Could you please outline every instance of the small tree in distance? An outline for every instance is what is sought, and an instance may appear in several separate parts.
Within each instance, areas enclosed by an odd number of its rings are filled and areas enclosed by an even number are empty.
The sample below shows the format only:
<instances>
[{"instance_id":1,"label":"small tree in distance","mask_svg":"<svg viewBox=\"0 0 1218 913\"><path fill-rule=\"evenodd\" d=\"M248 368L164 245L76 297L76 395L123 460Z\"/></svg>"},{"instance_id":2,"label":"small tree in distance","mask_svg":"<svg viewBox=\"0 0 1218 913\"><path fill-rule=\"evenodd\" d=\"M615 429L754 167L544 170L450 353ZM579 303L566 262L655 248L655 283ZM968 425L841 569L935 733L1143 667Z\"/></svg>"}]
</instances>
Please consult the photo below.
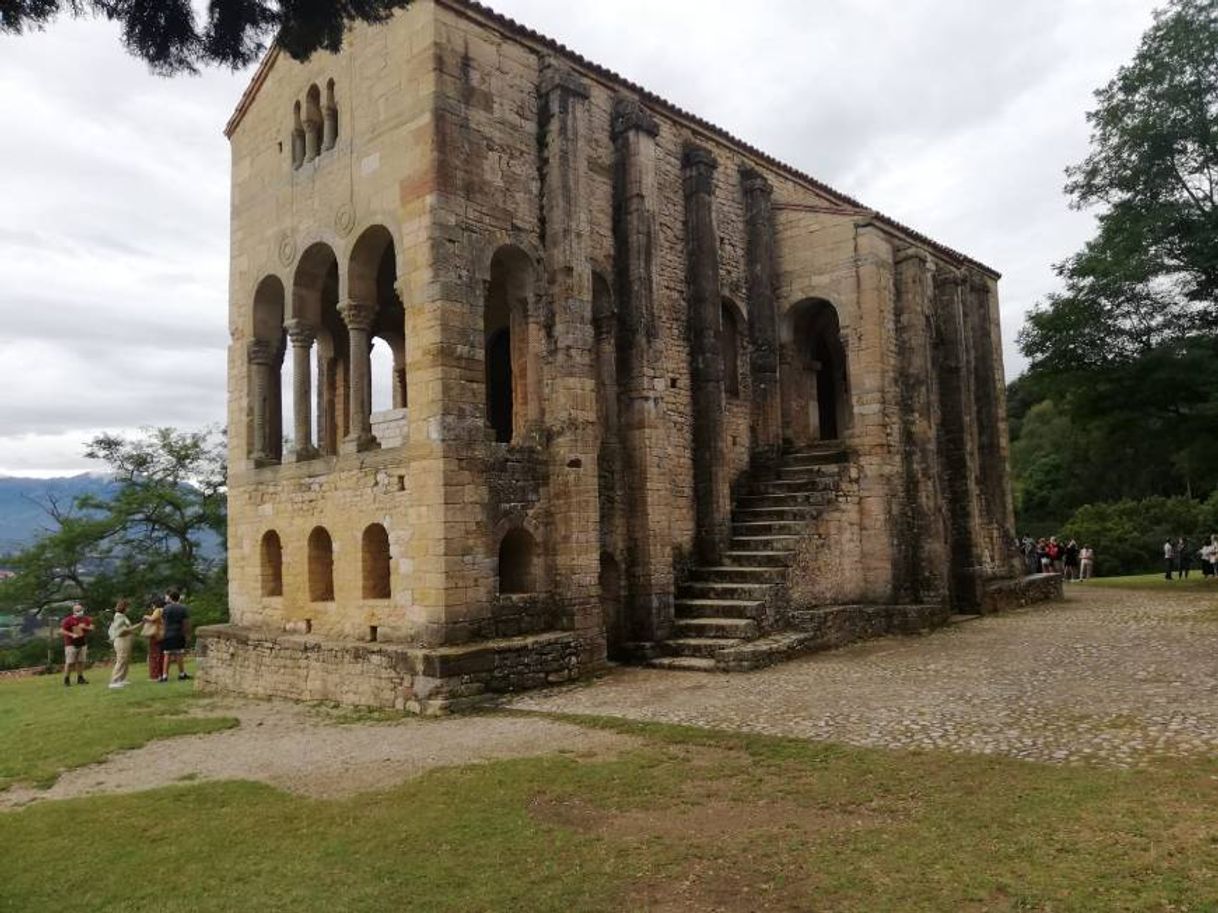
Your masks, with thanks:
<instances>
[{"instance_id":1,"label":"small tree in distance","mask_svg":"<svg viewBox=\"0 0 1218 913\"><path fill-rule=\"evenodd\" d=\"M339 52L345 30L354 22L378 23L409 4L410 0L209 0L204 16L198 18L192 0L1 0L0 5L0 31L15 34L44 27L60 15L103 17L120 24L127 51L147 62L154 72L164 75L198 71L201 66L244 67L258 58L272 39L296 60L305 60L317 50Z\"/></svg>"},{"instance_id":2,"label":"small tree in distance","mask_svg":"<svg viewBox=\"0 0 1218 913\"><path fill-rule=\"evenodd\" d=\"M213 431L184 432L171 428L144 429L138 436L101 434L89 443L85 455L105 462L116 486L111 496L86 495L68 506L52 503L46 505L53 528L43 537L5 562L15 575L0 582L0 611L40 612L79 599L94 611L106 610L118 597L142 598L175 586L223 600L225 571L223 546L226 524L225 462L222 436Z\"/></svg>"}]
</instances>

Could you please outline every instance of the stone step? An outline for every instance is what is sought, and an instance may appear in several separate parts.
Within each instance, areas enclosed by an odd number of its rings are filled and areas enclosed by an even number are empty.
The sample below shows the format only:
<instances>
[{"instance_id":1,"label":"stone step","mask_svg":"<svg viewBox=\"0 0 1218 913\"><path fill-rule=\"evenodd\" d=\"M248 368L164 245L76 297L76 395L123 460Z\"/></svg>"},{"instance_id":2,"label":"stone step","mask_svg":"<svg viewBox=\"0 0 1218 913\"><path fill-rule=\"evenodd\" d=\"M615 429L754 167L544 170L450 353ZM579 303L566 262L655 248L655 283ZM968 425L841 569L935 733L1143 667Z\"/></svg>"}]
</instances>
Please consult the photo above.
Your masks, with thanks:
<instances>
[{"instance_id":1,"label":"stone step","mask_svg":"<svg viewBox=\"0 0 1218 913\"><path fill-rule=\"evenodd\" d=\"M784 490L776 492L760 492L741 495L735 503L739 509L754 509L792 507L815 507L824 506L834 501L834 492L831 486L826 485L803 491Z\"/></svg>"},{"instance_id":2,"label":"stone step","mask_svg":"<svg viewBox=\"0 0 1218 913\"><path fill-rule=\"evenodd\" d=\"M694 656L666 656L656 658L648 661L647 665L654 668L676 671L687 671L710 672L718 671L714 659Z\"/></svg>"},{"instance_id":3,"label":"stone step","mask_svg":"<svg viewBox=\"0 0 1218 913\"><path fill-rule=\"evenodd\" d=\"M793 555L793 551L781 550L760 551L756 550L730 550L722 553L722 559L726 565L737 567L747 567L751 569L762 568L786 568L790 565Z\"/></svg>"},{"instance_id":4,"label":"stone step","mask_svg":"<svg viewBox=\"0 0 1218 913\"><path fill-rule=\"evenodd\" d=\"M677 656L713 658L715 653L723 649L745 643L744 639L710 637L680 637L667 639L660 646L668 656Z\"/></svg>"},{"instance_id":5,"label":"stone step","mask_svg":"<svg viewBox=\"0 0 1218 913\"><path fill-rule=\"evenodd\" d=\"M729 582L693 579L682 584L679 589L678 599L720 599L750 601L763 601L777 582Z\"/></svg>"},{"instance_id":6,"label":"stone step","mask_svg":"<svg viewBox=\"0 0 1218 913\"><path fill-rule=\"evenodd\" d=\"M692 568L690 572L692 578L699 582L711 584L716 583L764 583L770 585L782 583L786 578L786 570L782 567L760 566L756 567L720 565L699 567Z\"/></svg>"},{"instance_id":7,"label":"stone step","mask_svg":"<svg viewBox=\"0 0 1218 913\"><path fill-rule=\"evenodd\" d=\"M733 514L733 522L786 521L808 521L816 518L821 512L818 506L806 504L794 506L738 507Z\"/></svg>"},{"instance_id":8,"label":"stone step","mask_svg":"<svg viewBox=\"0 0 1218 913\"><path fill-rule=\"evenodd\" d=\"M733 535L729 543L731 551L759 551L763 552L783 550L790 551L802 540L803 536L799 535L772 534L755 536L747 535L741 536Z\"/></svg>"},{"instance_id":9,"label":"stone step","mask_svg":"<svg viewBox=\"0 0 1218 913\"><path fill-rule=\"evenodd\" d=\"M784 454L779 465L785 467L802 466L826 466L844 463L848 461L848 452L839 448L819 450L815 449L795 451Z\"/></svg>"},{"instance_id":10,"label":"stone step","mask_svg":"<svg viewBox=\"0 0 1218 913\"><path fill-rule=\"evenodd\" d=\"M745 640L756 638L759 632L755 621L750 618L714 617L677 618L673 629L679 638L723 638Z\"/></svg>"},{"instance_id":11,"label":"stone step","mask_svg":"<svg viewBox=\"0 0 1218 913\"><path fill-rule=\"evenodd\" d=\"M818 479L835 480L840 476L840 464L823 464L791 465L783 464L777 470L774 477L792 479Z\"/></svg>"},{"instance_id":12,"label":"stone step","mask_svg":"<svg viewBox=\"0 0 1218 913\"><path fill-rule=\"evenodd\" d=\"M679 618L716 618L739 619L756 619L762 614L765 603L761 600L699 595L700 596L682 596L674 600L674 615Z\"/></svg>"},{"instance_id":13,"label":"stone step","mask_svg":"<svg viewBox=\"0 0 1218 913\"><path fill-rule=\"evenodd\" d=\"M781 478L758 482L753 490L753 494L764 495L801 494L812 494L831 490L832 486L819 479L785 479Z\"/></svg>"},{"instance_id":14,"label":"stone step","mask_svg":"<svg viewBox=\"0 0 1218 913\"><path fill-rule=\"evenodd\" d=\"M758 520L754 521L732 522L732 532L734 537L745 538L750 538L758 536L788 536L799 538L807 532L807 523L802 520Z\"/></svg>"}]
</instances>

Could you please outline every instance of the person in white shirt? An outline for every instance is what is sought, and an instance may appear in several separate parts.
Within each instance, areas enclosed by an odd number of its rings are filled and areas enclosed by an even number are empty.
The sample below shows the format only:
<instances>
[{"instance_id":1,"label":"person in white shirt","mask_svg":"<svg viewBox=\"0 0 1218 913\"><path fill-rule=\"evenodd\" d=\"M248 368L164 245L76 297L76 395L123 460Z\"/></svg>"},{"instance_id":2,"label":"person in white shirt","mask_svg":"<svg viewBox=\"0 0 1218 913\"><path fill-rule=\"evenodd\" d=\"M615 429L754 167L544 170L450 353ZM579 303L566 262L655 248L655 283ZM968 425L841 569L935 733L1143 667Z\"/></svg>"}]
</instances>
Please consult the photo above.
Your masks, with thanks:
<instances>
[{"instance_id":1,"label":"person in white shirt","mask_svg":"<svg viewBox=\"0 0 1218 913\"><path fill-rule=\"evenodd\" d=\"M114 667L109 687L114 690L126 687L129 683L127 678L133 644L134 627L127 615L129 601L121 598L116 605L114 618L109 628L108 635L114 649Z\"/></svg>"},{"instance_id":2,"label":"person in white shirt","mask_svg":"<svg viewBox=\"0 0 1218 913\"><path fill-rule=\"evenodd\" d=\"M1164 542L1163 554L1165 566L1165 579L1171 580L1175 562L1175 552L1174 547L1170 539Z\"/></svg>"},{"instance_id":3,"label":"person in white shirt","mask_svg":"<svg viewBox=\"0 0 1218 913\"><path fill-rule=\"evenodd\" d=\"M1084 545L1080 552L1080 579L1084 580L1089 579L1093 576L1094 570L1094 550L1088 545Z\"/></svg>"}]
</instances>

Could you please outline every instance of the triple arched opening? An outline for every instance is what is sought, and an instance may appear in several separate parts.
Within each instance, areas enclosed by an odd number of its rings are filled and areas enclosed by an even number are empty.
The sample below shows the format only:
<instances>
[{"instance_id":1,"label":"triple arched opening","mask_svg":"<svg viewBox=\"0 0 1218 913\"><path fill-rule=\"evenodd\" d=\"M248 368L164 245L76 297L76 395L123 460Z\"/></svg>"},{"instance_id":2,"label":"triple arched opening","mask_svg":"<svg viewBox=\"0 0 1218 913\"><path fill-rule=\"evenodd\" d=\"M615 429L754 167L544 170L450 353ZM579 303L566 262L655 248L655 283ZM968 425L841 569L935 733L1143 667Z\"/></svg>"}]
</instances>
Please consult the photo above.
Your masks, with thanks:
<instances>
[{"instance_id":1,"label":"triple arched opening","mask_svg":"<svg viewBox=\"0 0 1218 913\"><path fill-rule=\"evenodd\" d=\"M392 595L392 560L390 542L386 528L378 523L371 523L362 531L360 544L361 597L366 600L390 599ZM306 558L305 569L308 598L309 602L329 602L335 600L335 556L333 539L326 527L319 525L310 531L306 544ZM272 528L264 532L260 542L260 592L263 598L284 596L284 550L280 534Z\"/></svg>"},{"instance_id":2,"label":"triple arched opening","mask_svg":"<svg viewBox=\"0 0 1218 913\"><path fill-rule=\"evenodd\" d=\"M331 245L321 241L308 246L299 258L287 291L277 276L266 276L256 288L252 312L252 341L250 349L249 455L257 461L276 462L290 452L297 460L338 453L343 440L352 439L363 448L374 444L371 414L408 406L405 361L405 310L397 291L396 249L391 233L382 226L372 226L359 236L347 257L345 283L340 282L340 263Z\"/></svg>"}]
</instances>

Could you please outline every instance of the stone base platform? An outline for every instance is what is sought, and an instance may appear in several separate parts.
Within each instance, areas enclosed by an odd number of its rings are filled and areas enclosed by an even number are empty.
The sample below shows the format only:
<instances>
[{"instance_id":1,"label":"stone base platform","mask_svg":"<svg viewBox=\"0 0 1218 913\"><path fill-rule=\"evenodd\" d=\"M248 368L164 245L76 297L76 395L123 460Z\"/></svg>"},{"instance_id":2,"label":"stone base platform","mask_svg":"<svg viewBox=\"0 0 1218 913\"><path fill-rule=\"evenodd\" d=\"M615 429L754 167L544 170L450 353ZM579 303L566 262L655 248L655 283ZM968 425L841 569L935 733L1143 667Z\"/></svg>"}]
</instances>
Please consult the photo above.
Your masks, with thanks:
<instances>
[{"instance_id":1,"label":"stone base platform","mask_svg":"<svg viewBox=\"0 0 1218 913\"><path fill-rule=\"evenodd\" d=\"M643 661L654 667L676 670L738 672L759 669L807 653L836 648L858 641L896 634L913 634L940 627L955 618L947 604L870 604L822 606L789 610L787 626L781 631L719 650L706 657L666 657L656 654L643 656ZM1063 598L1063 580L1059 574L1039 574L1016 579L997 581L986 586L981 613L989 614Z\"/></svg>"},{"instance_id":2,"label":"stone base platform","mask_svg":"<svg viewBox=\"0 0 1218 913\"><path fill-rule=\"evenodd\" d=\"M495 695L574 680L593 669L585 667L580 642L572 632L551 632L450 647L427 648L394 643L362 643L226 625L199 628L197 680L201 691L395 709L431 716L470 708Z\"/></svg>"},{"instance_id":3,"label":"stone base platform","mask_svg":"<svg viewBox=\"0 0 1218 913\"><path fill-rule=\"evenodd\" d=\"M982 614L989 614L1018 608L1042 602L1062 600L1064 596L1062 575L1054 573L1043 573L989 583L984 590L982 601Z\"/></svg>"}]
</instances>

